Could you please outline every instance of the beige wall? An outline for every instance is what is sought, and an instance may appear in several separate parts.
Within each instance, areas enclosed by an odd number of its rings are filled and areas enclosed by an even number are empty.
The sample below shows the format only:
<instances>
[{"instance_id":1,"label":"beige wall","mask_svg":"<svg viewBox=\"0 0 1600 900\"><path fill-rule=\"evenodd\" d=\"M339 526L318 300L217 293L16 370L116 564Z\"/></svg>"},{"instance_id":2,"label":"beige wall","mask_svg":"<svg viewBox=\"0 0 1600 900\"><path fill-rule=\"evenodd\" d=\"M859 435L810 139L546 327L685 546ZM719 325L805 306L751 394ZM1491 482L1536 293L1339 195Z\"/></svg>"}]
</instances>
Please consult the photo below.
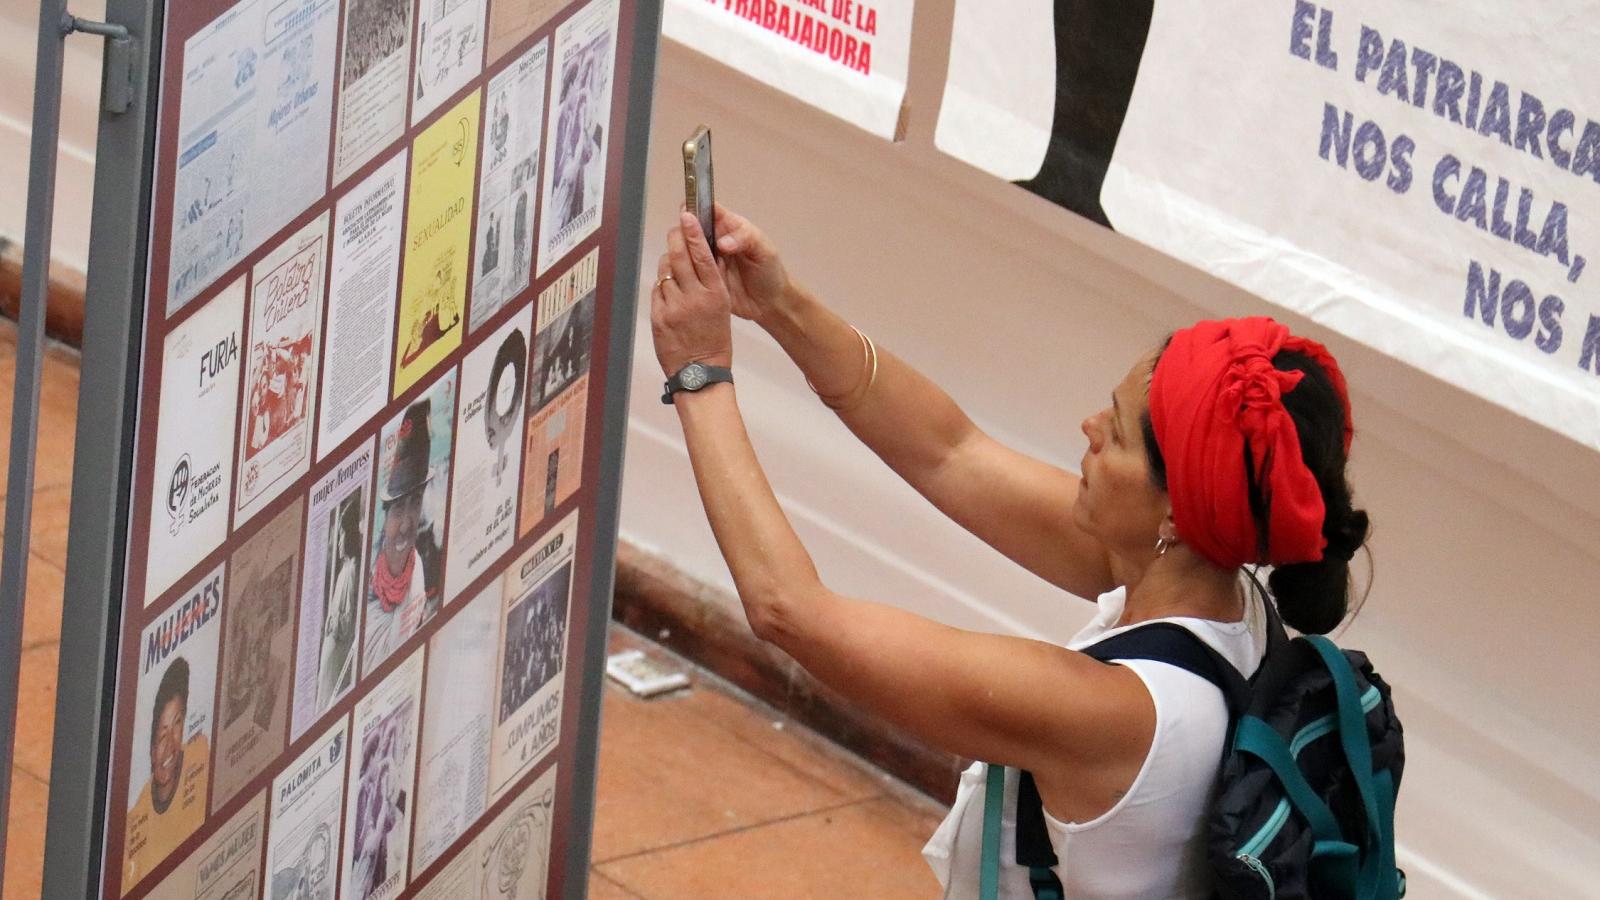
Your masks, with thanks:
<instances>
[{"instance_id":1,"label":"beige wall","mask_svg":"<svg viewBox=\"0 0 1600 900\"><path fill-rule=\"evenodd\" d=\"M940 381L993 434L1027 451L1072 468L1085 448L1077 422L1097 408L1132 359L1173 328L1208 315L1273 313L1332 346L1350 375L1359 425L1353 480L1375 523L1376 578L1370 600L1343 640L1369 651L1392 684L1407 728L1409 763L1399 806L1401 857L1417 897L1583 896L1600 878L1600 662L1588 646L1600 623L1600 457L1489 405L1093 226L935 152L931 140L949 18L947 4L925 4L917 25L909 138L896 146L870 138L669 42L663 44L651 160L643 292L680 195L676 145L700 121L715 128L719 196L763 224L779 241L793 270L866 331ZM904 606L961 626L1061 639L1085 622L1090 607L1020 572L936 514L855 443L764 336L745 327L737 345L741 401L773 483L832 587ZM640 314L623 509L623 533L713 584L730 585L698 505L676 420L657 400L661 379ZM80 267L86 256L99 42L74 36L62 143L56 257ZM0 236L21 236L35 13L26 0L3 0L0 64L11 88L0 96Z\"/></svg>"}]
</instances>

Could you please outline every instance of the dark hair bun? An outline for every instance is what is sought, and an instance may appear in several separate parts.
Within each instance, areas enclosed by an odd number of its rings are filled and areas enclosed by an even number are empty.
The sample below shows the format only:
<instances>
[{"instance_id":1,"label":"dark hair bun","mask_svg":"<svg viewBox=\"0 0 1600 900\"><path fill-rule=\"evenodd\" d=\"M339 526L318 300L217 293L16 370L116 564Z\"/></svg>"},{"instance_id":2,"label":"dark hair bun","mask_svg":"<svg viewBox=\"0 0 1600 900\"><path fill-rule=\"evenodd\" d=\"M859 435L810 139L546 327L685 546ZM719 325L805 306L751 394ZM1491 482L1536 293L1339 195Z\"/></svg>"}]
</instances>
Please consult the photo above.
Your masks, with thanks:
<instances>
[{"instance_id":1,"label":"dark hair bun","mask_svg":"<svg viewBox=\"0 0 1600 900\"><path fill-rule=\"evenodd\" d=\"M1321 634L1334 630L1346 617L1350 608L1350 561L1366 540L1371 526L1366 511L1353 508L1352 492L1346 477L1347 458L1344 449L1344 417L1342 404L1326 372L1315 361L1299 352L1281 351L1273 360L1276 369L1305 372L1301 385L1283 395L1284 407L1294 420L1304 460L1318 482L1326 510L1323 531L1326 542L1323 560L1277 566L1267 581L1284 623L1301 632Z\"/></svg>"},{"instance_id":2,"label":"dark hair bun","mask_svg":"<svg viewBox=\"0 0 1600 900\"><path fill-rule=\"evenodd\" d=\"M1341 560L1348 563L1366 540L1370 525L1367 513L1363 510L1349 510L1340 521L1334 521L1331 517L1324 531L1327 542L1324 558Z\"/></svg>"},{"instance_id":3,"label":"dark hair bun","mask_svg":"<svg viewBox=\"0 0 1600 900\"><path fill-rule=\"evenodd\" d=\"M1282 565L1273 569L1268 579L1269 588L1284 622L1301 633L1324 634L1333 630L1343 621L1349 611L1350 561L1356 551L1364 544L1369 528L1369 521L1365 510L1351 510L1341 517L1330 516L1323 530L1328 542L1321 561Z\"/></svg>"}]
</instances>

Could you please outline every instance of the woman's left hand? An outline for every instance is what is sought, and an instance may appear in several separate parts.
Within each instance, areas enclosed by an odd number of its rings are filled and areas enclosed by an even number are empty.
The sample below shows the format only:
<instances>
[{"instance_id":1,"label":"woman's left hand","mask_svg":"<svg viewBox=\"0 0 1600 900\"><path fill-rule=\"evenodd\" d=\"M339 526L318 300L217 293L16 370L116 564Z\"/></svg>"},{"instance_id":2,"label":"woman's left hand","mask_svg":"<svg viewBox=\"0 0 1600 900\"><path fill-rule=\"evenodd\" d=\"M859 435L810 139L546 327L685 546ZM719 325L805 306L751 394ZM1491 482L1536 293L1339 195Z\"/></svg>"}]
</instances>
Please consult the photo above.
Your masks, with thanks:
<instances>
[{"instance_id":1,"label":"woman's left hand","mask_svg":"<svg viewBox=\"0 0 1600 900\"><path fill-rule=\"evenodd\" d=\"M651 323L656 354L665 374L670 377L690 361L730 368L732 359L731 298L724 275L709 246L696 218L685 211L667 236L668 252L661 256L658 266L658 279L651 293Z\"/></svg>"}]
</instances>

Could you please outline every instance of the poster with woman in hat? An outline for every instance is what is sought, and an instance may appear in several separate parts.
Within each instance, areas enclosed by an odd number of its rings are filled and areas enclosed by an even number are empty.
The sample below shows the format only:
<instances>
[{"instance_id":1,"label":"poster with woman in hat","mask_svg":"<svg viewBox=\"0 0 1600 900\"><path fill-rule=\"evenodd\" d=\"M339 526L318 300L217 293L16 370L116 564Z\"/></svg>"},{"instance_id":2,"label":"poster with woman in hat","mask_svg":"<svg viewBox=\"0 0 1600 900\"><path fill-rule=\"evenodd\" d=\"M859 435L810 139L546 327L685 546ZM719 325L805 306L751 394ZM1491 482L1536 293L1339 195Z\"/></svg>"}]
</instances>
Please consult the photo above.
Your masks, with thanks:
<instances>
[{"instance_id":1,"label":"poster with woman in hat","mask_svg":"<svg viewBox=\"0 0 1600 900\"><path fill-rule=\"evenodd\" d=\"M362 675L369 673L438 611L442 600L442 562L445 540L444 524L458 371L452 368L381 430L379 482L373 530L374 538L366 597Z\"/></svg>"}]
</instances>

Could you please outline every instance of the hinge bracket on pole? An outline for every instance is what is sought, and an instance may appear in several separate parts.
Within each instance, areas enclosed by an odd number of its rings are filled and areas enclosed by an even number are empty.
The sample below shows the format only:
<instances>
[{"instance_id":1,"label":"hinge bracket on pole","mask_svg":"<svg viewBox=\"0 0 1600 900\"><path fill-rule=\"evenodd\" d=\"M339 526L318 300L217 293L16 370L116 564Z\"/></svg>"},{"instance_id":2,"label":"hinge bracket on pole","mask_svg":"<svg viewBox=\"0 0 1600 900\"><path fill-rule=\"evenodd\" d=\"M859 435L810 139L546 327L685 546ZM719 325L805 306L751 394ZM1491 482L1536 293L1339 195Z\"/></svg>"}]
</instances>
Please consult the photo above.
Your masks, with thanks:
<instances>
[{"instance_id":1,"label":"hinge bracket on pole","mask_svg":"<svg viewBox=\"0 0 1600 900\"><path fill-rule=\"evenodd\" d=\"M105 37L101 106L105 112L116 114L126 113L131 104L137 82L137 42L125 26L89 20L66 14L63 21L63 34L81 32Z\"/></svg>"}]
</instances>

